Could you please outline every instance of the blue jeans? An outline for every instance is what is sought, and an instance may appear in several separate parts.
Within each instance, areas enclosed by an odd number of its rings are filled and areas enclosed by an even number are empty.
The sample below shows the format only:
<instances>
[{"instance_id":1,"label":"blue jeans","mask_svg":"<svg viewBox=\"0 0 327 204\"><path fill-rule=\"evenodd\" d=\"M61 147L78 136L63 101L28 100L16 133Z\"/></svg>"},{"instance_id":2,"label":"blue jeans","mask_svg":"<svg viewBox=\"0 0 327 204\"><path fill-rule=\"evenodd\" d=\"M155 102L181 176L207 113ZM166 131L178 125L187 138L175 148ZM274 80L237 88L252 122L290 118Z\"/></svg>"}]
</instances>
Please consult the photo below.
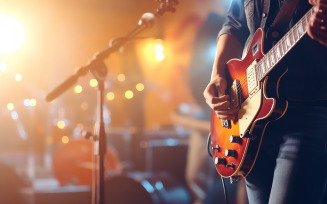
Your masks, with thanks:
<instances>
[{"instance_id":1,"label":"blue jeans","mask_svg":"<svg viewBox=\"0 0 327 204\"><path fill-rule=\"evenodd\" d=\"M309 106L301 104L294 105L290 104L287 113L279 120L270 123L264 135L260 151L256 162L251 172L246 178L246 185L249 202L251 204L318 204L327 203L326 195L327 161L327 152L326 148L327 132L327 106Z\"/></svg>"}]
</instances>

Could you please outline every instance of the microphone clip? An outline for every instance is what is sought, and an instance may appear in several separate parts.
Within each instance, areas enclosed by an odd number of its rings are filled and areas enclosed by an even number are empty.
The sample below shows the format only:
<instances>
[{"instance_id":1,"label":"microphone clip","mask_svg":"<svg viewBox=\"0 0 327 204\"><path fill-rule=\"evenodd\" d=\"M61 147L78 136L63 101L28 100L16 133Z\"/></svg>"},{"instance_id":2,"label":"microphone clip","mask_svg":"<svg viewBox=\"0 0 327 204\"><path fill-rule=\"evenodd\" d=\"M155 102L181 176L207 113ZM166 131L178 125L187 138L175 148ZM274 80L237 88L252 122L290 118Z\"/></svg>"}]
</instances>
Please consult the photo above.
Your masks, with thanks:
<instances>
[{"instance_id":1,"label":"microphone clip","mask_svg":"<svg viewBox=\"0 0 327 204\"><path fill-rule=\"evenodd\" d=\"M155 0L160 3L160 8L156 10L156 14L159 16L163 16L164 13L168 11L172 12L173 14L176 11L175 6L178 5L178 0Z\"/></svg>"}]
</instances>

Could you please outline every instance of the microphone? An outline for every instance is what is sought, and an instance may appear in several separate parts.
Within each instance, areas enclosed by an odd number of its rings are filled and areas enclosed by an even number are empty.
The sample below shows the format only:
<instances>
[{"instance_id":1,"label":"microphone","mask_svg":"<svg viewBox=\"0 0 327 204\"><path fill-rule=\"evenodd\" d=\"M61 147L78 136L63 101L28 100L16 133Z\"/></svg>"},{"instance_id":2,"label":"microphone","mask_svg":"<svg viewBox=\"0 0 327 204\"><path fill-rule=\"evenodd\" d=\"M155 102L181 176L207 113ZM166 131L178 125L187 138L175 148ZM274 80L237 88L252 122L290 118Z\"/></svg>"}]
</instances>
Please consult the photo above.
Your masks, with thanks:
<instances>
[{"instance_id":1,"label":"microphone","mask_svg":"<svg viewBox=\"0 0 327 204\"><path fill-rule=\"evenodd\" d=\"M139 26L151 27L155 24L156 18L155 20L155 15L151 13L147 12L148 13L144 13L138 23Z\"/></svg>"}]
</instances>

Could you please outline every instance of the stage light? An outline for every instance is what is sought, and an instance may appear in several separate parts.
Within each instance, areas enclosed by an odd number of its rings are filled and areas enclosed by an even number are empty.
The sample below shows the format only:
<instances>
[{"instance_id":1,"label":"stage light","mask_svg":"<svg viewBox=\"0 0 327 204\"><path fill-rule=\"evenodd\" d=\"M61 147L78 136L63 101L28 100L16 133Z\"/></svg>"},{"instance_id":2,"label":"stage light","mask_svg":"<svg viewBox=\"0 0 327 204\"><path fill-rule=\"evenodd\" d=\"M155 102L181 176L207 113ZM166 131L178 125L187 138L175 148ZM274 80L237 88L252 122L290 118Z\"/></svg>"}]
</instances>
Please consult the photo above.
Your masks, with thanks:
<instances>
[{"instance_id":1,"label":"stage light","mask_svg":"<svg viewBox=\"0 0 327 204\"><path fill-rule=\"evenodd\" d=\"M117 77L118 81L122 82L125 81L126 78L124 74L119 74Z\"/></svg>"},{"instance_id":2,"label":"stage light","mask_svg":"<svg viewBox=\"0 0 327 204\"><path fill-rule=\"evenodd\" d=\"M76 85L74 89L74 92L78 94L82 92L83 90L82 86L80 85Z\"/></svg>"},{"instance_id":3,"label":"stage light","mask_svg":"<svg viewBox=\"0 0 327 204\"><path fill-rule=\"evenodd\" d=\"M14 77L16 81L21 81L22 79L22 75L18 73L18 75L17 73Z\"/></svg>"},{"instance_id":4,"label":"stage light","mask_svg":"<svg viewBox=\"0 0 327 204\"><path fill-rule=\"evenodd\" d=\"M65 144L69 143L69 137L67 136L62 136L61 140L63 144Z\"/></svg>"},{"instance_id":5,"label":"stage light","mask_svg":"<svg viewBox=\"0 0 327 204\"><path fill-rule=\"evenodd\" d=\"M155 55L156 60L159 61L163 61L165 57L164 52L163 54L164 48L164 46L162 44L162 40L156 40L156 45L155 43L154 49L156 54Z\"/></svg>"},{"instance_id":6,"label":"stage light","mask_svg":"<svg viewBox=\"0 0 327 204\"><path fill-rule=\"evenodd\" d=\"M163 61L165 57L164 53L156 53L156 56L155 57L157 61Z\"/></svg>"},{"instance_id":7,"label":"stage light","mask_svg":"<svg viewBox=\"0 0 327 204\"><path fill-rule=\"evenodd\" d=\"M162 53L164 49L163 45L161 44L156 44L154 50L155 48L155 52L160 53Z\"/></svg>"},{"instance_id":8,"label":"stage light","mask_svg":"<svg viewBox=\"0 0 327 204\"><path fill-rule=\"evenodd\" d=\"M136 90L139 91L143 91L144 89L144 85L142 83L138 83L136 86Z\"/></svg>"},{"instance_id":9,"label":"stage light","mask_svg":"<svg viewBox=\"0 0 327 204\"><path fill-rule=\"evenodd\" d=\"M125 93L125 97L128 99L132 99L134 95L134 94L131 90L127 90Z\"/></svg>"},{"instance_id":10,"label":"stage light","mask_svg":"<svg viewBox=\"0 0 327 204\"><path fill-rule=\"evenodd\" d=\"M60 129L64 129L66 125L64 121L61 120L57 122L57 127Z\"/></svg>"},{"instance_id":11,"label":"stage light","mask_svg":"<svg viewBox=\"0 0 327 204\"><path fill-rule=\"evenodd\" d=\"M8 103L7 105L7 109L10 111L12 111L14 108L14 104L12 103Z\"/></svg>"},{"instance_id":12,"label":"stage light","mask_svg":"<svg viewBox=\"0 0 327 204\"><path fill-rule=\"evenodd\" d=\"M0 15L0 53L6 54L11 53L17 50L23 44L24 38L24 32L23 28L19 22L15 19L11 17L8 16L4 16Z\"/></svg>"},{"instance_id":13,"label":"stage light","mask_svg":"<svg viewBox=\"0 0 327 204\"><path fill-rule=\"evenodd\" d=\"M112 92L108 92L106 95L107 100L111 101L114 100L115 96L116 95Z\"/></svg>"},{"instance_id":14,"label":"stage light","mask_svg":"<svg viewBox=\"0 0 327 204\"><path fill-rule=\"evenodd\" d=\"M98 85L98 81L95 79L91 79L89 83L91 87L96 87Z\"/></svg>"},{"instance_id":15,"label":"stage light","mask_svg":"<svg viewBox=\"0 0 327 204\"><path fill-rule=\"evenodd\" d=\"M5 70L6 72L7 66L7 65L3 63L0 63L0 71L4 72Z\"/></svg>"}]
</instances>

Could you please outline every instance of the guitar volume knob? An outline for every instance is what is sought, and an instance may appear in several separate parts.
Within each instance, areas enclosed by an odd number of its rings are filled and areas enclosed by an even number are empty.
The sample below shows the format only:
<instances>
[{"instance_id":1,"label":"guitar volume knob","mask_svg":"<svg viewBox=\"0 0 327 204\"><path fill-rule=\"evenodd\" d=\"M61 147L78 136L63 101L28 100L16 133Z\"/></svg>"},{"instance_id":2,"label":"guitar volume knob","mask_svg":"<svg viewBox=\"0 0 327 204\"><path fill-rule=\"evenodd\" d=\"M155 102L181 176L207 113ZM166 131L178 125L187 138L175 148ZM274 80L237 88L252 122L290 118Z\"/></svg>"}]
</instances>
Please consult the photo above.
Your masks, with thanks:
<instances>
[{"instance_id":1,"label":"guitar volume knob","mask_svg":"<svg viewBox=\"0 0 327 204\"><path fill-rule=\"evenodd\" d=\"M212 147L212 150L216 150L218 153L220 150L220 146L218 144L214 147Z\"/></svg>"},{"instance_id":2,"label":"guitar volume knob","mask_svg":"<svg viewBox=\"0 0 327 204\"><path fill-rule=\"evenodd\" d=\"M232 157L236 157L237 154L235 150L227 149L225 151L225 156Z\"/></svg>"},{"instance_id":3,"label":"guitar volume knob","mask_svg":"<svg viewBox=\"0 0 327 204\"><path fill-rule=\"evenodd\" d=\"M235 136L231 135L230 138L230 142L232 143L236 143L241 144L242 142L242 138L239 136Z\"/></svg>"},{"instance_id":4,"label":"guitar volume knob","mask_svg":"<svg viewBox=\"0 0 327 204\"><path fill-rule=\"evenodd\" d=\"M222 158L216 157L214 161L216 165L226 165L226 163L227 163L225 158Z\"/></svg>"}]
</instances>

